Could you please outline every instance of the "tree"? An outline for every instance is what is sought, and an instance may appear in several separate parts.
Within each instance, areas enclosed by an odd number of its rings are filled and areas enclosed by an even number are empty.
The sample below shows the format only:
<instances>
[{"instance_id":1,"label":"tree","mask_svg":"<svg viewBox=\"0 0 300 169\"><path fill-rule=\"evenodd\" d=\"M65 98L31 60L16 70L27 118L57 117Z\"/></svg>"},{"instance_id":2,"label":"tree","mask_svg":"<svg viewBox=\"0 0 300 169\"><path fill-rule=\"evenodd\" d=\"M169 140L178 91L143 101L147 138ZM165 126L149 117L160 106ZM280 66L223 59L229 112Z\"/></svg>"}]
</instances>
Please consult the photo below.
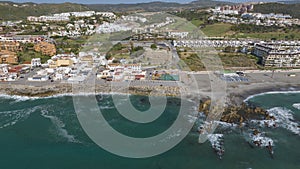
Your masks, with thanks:
<instances>
[{"instance_id":1,"label":"tree","mask_svg":"<svg viewBox=\"0 0 300 169\"><path fill-rule=\"evenodd\" d=\"M228 53L232 53L235 52L235 47L227 46L226 48L225 46L224 52Z\"/></svg>"},{"instance_id":2,"label":"tree","mask_svg":"<svg viewBox=\"0 0 300 169\"><path fill-rule=\"evenodd\" d=\"M155 44L151 44L150 48L154 50L157 49L157 45Z\"/></svg>"}]
</instances>

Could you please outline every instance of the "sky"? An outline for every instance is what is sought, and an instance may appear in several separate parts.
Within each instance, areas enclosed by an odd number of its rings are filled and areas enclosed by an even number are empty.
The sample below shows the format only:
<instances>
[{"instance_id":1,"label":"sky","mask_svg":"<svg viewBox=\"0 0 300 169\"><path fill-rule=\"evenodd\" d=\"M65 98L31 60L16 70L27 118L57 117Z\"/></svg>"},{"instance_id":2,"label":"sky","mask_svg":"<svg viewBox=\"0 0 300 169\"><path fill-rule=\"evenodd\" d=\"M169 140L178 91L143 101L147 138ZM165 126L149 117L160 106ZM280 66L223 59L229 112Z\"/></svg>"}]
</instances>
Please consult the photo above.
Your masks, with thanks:
<instances>
[{"instance_id":1,"label":"sky","mask_svg":"<svg viewBox=\"0 0 300 169\"><path fill-rule=\"evenodd\" d=\"M131 3L149 2L153 1L170 2L187 3L195 0L12 0L10 1L17 2L27 2L44 3L58 3L69 2L85 4L110 4L129 3L133 4ZM277 1L275 0L221 0L224 1L238 2L255 1ZM9 1L11 0L6 0ZM0 0L1 1L3 0Z\"/></svg>"}]
</instances>

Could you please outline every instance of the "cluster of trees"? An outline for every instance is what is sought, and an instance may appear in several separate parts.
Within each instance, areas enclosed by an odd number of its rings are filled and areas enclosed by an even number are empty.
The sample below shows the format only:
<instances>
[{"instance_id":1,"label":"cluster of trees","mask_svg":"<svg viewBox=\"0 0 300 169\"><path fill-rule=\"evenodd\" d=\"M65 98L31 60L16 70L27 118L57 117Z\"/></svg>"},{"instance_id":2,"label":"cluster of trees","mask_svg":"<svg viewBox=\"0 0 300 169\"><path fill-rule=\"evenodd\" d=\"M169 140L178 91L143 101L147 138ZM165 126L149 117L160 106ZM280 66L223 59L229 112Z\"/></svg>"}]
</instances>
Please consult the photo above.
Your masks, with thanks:
<instances>
[{"instance_id":1,"label":"cluster of trees","mask_svg":"<svg viewBox=\"0 0 300 169\"><path fill-rule=\"evenodd\" d=\"M186 9L188 10L184 10L179 12L176 12L170 13L179 17L185 18L188 21L201 21L202 23L202 25L210 24L214 22L207 19L212 15L209 12L205 11L201 11ZM197 25L195 26L199 26L201 25Z\"/></svg>"},{"instance_id":2,"label":"cluster of trees","mask_svg":"<svg viewBox=\"0 0 300 169\"><path fill-rule=\"evenodd\" d=\"M150 48L154 50L157 49L157 45L155 44L151 44Z\"/></svg>"},{"instance_id":3,"label":"cluster of trees","mask_svg":"<svg viewBox=\"0 0 300 169\"><path fill-rule=\"evenodd\" d=\"M295 18L300 18L300 13L299 11L300 7L300 3L292 4L273 3L272 3L268 3L264 4L258 4L254 6L254 12L266 14L271 13L277 13L288 14Z\"/></svg>"},{"instance_id":4,"label":"cluster of trees","mask_svg":"<svg viewBox=\"0 0 300 169\"><path fill-rule=\"evenodd\" d=\"M22 51L17 52L17 56L19 61L19 63L24 63L26 61L31 61L32 58L41 58L41 62L44 63L49 59L52 57L50 56L43 55L41 52L38 52L34 51L34 44L32 43L23 43L21 44L22 48Z\"/></svg>"},{"instance_id":5,"label":"cluster of trees","mask_svg":"<svg viewBox=\"0 0 300 169\"><path fill-rule=\"evenodd\" d=\"M212 15L208 12L204 11L199 12L194 10L184 10L180 12L173 13L171 13L176 15L176 16L184 18L188 20L189 21L191 21L195 19L204 20L208 20L206 19Z\"/></svg>"},{"instance_id":6,"label":"cluster of trees","mask_svg":"<svg viewBox=\"0 0 300 169\"><path fill-rule=\"evenodd\" d=\"M67 52L71 53L78 54L82 47L82 46L86 41L85 37L82 37L84 36L75 39L69 38L65 36L63 37L62 37L57 36L53 37L56 43L55 43L57 50L58 53L63 53Z\"/></svg>"},{"instance_id":7,"label":"cluster of trees","mask_svg":"<svg viewBox=\"0 0 300 169\"><path fill-rule=\"evenodd\" d=\"M282 28L275 26L266 26L250 24L239 24L237 25L233 25L231 28L232 31L244 33L256 33L260 32L258 33L272 32L277 31Z\"/></svg>"}]
</instances>

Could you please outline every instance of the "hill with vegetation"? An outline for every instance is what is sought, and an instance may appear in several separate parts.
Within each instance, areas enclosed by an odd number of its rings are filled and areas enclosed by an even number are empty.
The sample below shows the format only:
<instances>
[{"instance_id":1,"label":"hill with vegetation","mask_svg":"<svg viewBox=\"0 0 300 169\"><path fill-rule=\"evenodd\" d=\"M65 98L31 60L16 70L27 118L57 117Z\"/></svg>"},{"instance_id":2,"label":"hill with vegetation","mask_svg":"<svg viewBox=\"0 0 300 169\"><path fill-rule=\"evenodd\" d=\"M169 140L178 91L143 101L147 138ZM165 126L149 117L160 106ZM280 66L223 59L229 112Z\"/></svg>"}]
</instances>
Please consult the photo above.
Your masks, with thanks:
<instances>
[{"instance_id":1,"label":"hill with vegetation","mask_svg":"<svg viewBox=\"0 0 300 169\"><path fill-rule=\"evenodd\" d=\"M0 20L17 20L24 19L28 16L36 16L47 15L55 13L67 12L82 11L92 10L99 11L124 12L155 11L164 11L177 10L189 8L210 7L219 5L232 4L231 2L226 2L210 0L198 0L190 3L183 4L170 2L151 2L147 3L127 4L86 4L64 3L57 4L47 3L42 3L40 4L28 2L29 3L16 3L8 1L0 1Z\"/></svg>"},{"instance_id":2,"label":"hill with vegetation","mask_svg":"<svg viewBox=\"0 0 300 169\"><path fill-rule=\"evenodd\" d=\"M288 14L295 18L300 18L300 13L299 11L300 7L300 3L291 4L275 3L266 3L264 4L258 4L254 6L254 12L266 14L271 13L276 13L276 14L280 13L284 14Z\"/></svg>"},{"instance_id":3,"label":"hill with vegetation","mask_svg":"<svg viewBox=\"0 0 300 169\"><path fill-rule=\"evenodd\" d=\"M300 3L300 0L292 0L290 1L278 1L279 3L288 4L295 4Z\"/></svg>"},{"instance_id":4,"label":"hill with vegetation","mask_svg":"<svg viewBox=\"0 0 300 169\"><path fill-rule=\"evenodd\" d=\"M191 8L214 7L212 6L228 5L233 4L232 2L228 2L209 0L199 0L189 3L183 4L171 2L158 2L160 1L144 3L128 4L89 4L87 5L90 9L98 11L111 11L116 12L145 11L151 12L160 11L169 11L183 9Z\"/></svg>"},{"instance_id":5,"label":"hill with vegetation","mask_svg":"<svg viewBox=\"0 0 300 169\"><path fill-rule=\"evenodd\" d=\"M0 4L0 19L3 20L15 20L26 19L27 16L36 16L47 15L55 13L67 12L80 11L85 11L90 9L87 6L79 4L70 3L52 4L45 4L25 3L17 3L1 1Z\"/></svg>"}]
</instances>

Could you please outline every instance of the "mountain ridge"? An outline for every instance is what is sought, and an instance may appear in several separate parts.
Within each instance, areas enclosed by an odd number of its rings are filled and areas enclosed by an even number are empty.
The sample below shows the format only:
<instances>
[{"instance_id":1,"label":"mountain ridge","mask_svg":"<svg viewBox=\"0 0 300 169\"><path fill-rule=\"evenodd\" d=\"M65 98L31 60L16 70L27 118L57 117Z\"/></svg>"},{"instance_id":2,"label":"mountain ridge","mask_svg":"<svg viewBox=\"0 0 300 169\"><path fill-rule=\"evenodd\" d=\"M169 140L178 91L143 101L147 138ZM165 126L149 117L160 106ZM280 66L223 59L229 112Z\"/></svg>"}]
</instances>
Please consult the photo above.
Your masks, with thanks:
<instances>
[{"instance_id":1,"label":"mountain ridge","mask_svg":"<svg viewBox=\"0 0 300 169\"><path fill-rule=\"evenodd\" d=\"M123 12L127 12L144 11L148 12L163 11L176 10L181 9L192 8L207 7L219 5L232 4L231 2L227 2L208 0L199 0L188 3L184 4L173 2L163 2L157 1L144 3L128 4L81 4L65 2L66 3L35 3L31 2L17 3L9 1L0 1L0 20L15 20L26 19L27 16L34 16L49 15L55 13L65 12L84 11L91 10L100 11Z\"/></svg>"}]
</instances>

